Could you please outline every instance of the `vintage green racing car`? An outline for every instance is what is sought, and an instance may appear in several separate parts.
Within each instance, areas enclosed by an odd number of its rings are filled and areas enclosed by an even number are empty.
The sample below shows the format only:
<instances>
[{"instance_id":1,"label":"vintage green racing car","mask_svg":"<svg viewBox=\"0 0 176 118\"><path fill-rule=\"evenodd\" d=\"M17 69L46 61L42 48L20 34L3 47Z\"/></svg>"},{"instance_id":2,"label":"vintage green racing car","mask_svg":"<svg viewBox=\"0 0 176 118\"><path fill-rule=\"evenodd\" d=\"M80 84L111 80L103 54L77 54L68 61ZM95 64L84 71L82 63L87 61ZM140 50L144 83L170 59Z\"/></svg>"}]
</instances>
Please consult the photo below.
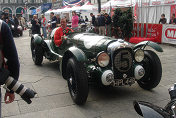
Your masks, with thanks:
<instances>
[{"instance_id":1,"label":"vintage green racing car","mask_svg":"<svg viewBox=\"0 0 176 118\"><path fill-rule=\"evenodd\" d=\"M121 39L117 39L105 36L101 36L94 33L71 33L64 37L67 39L63 41L62 45L58 47L54 43L54 34L57 28L52 31L49 39L45 40L39 35L36 34L31 37L31 45L32 59L36 65L41 65L44 57L51 61L55 61L56 60L60 61L60 68L63 78L67 80L69 91L72 98L75 103L79 105L84 104L86 101L88 96L89 88L90 83L94 83L99 84L105 86L111 86L115 87L134 84L137 80L137 82L141 88L149 90L155 88L160 82L162 74L162 68L161 63L159 58L155 52L150 50L146 50L145 47L148 46L159 52L163 52L162 48L157 44L153 42L146 41L139 43L135 45L132 45L125 41Z\"/></svg>"}]
</instances>

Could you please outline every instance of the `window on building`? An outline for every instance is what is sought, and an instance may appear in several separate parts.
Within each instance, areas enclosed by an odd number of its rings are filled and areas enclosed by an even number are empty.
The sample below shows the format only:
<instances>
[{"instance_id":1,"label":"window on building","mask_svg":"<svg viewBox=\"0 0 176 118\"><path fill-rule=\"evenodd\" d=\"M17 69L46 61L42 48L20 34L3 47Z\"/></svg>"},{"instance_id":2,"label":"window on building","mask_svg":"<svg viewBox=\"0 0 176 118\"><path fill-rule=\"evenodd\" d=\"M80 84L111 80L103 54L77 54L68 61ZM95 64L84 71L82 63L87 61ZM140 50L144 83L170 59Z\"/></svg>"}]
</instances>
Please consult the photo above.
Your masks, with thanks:
<instances>
[{"instance_id":1,"label":"window on building","mask_svg":"<svg viewBox=\"0 0 176 118\"><path fill-rule=\"evenodd\" d=\"M10 3L15 3L15 0L11 0Z\"/></svg>"},{"instance_id":2,"label":"window on building","mask_svg":"<svg viewBox=\"0 0 176 118\"><path fill-rule=\"evenodd\" d=\"M9 3L9 1L8 0L4 0L4 3Z\"/></svg>"},{"instance_id":3,"label":"window on building","mask_svg":"<svg viewBox=\"0 0 176 118\"><path fill-rule=\"evenodd\" d=\"M30 0L30 3L34 3L34 0Z\"/></svg>"},{"instance_id":4,"label":"window on building","mask_svg":"<svg viewBox=\"0 0 176 118\"><path fill-rule=\"evenodd\" d=\"M22 3L22 0L18 0L18 3Z\"/></svg>"}]
</instances>

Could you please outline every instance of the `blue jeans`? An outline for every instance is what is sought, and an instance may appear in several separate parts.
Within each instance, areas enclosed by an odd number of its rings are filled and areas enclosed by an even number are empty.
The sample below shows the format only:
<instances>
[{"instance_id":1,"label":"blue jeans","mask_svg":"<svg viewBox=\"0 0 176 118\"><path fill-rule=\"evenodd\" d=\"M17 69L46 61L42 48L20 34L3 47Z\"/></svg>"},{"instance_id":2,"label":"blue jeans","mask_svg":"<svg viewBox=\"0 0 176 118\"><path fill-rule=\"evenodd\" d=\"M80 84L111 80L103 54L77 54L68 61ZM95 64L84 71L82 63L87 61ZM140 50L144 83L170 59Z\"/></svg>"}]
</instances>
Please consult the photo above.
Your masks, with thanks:
<instances>
[{"instance_id":1,"label":"blue jeans","mask_svg":"<svg viewBox=\"0 0 176 118\"><path fill-rule=\"evenodd\" d=\"M47 38L46 27L42 27L42 30L44 38Z\"/></svg>"}]
</instances>

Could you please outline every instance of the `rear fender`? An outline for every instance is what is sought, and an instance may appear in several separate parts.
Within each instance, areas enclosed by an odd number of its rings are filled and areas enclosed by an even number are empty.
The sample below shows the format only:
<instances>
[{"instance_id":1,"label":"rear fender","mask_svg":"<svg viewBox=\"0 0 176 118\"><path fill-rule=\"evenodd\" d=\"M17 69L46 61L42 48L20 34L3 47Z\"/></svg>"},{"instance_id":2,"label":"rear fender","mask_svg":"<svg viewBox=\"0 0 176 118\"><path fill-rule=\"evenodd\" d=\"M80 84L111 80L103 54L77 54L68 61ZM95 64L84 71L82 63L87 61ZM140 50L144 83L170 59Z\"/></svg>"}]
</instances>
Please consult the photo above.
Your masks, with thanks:
<instances>
[{"instance_id":1,"label":"rear fender","mask_svg":"<svg viewBox=\"0 0 176 118\"><path fill-rule=\"evenodd\" d=\"M72 57L76 59L76 61L81 62L79 63L83 63L87 61L87 58L85 54L81 49L75 47L71 47L65 52L60 65L60 68L63 78L66 79L66 69L67 63L70 57L71 59Z\"/></svg>"},{"instance_id":2,"label":"rear fender","mask_svg":"<svg viewBox=\"0 0 176 118\"><path fill-rule=\"evenodd\" d=\"M134 101L133 104L135 109L137 113L145 118L169 118L171 117L169 113L167 112L162 108L154 105L150 103L141 101Z\"/></svg>"},{"instance_id":3,"label":"rear fender","mask_svg":"<svg viewBox=\"0 0 176 118\"><path fill-rule=\"evenodd\" d=\"M133 47L133 50L135 50L135 49L144 47L145 49L146 46L150 46L151 47L157 51L159 52L163 52L163 50L158 44L151 41L145 41L141 42L137 44Z\"/></svg>"}]
</instances>

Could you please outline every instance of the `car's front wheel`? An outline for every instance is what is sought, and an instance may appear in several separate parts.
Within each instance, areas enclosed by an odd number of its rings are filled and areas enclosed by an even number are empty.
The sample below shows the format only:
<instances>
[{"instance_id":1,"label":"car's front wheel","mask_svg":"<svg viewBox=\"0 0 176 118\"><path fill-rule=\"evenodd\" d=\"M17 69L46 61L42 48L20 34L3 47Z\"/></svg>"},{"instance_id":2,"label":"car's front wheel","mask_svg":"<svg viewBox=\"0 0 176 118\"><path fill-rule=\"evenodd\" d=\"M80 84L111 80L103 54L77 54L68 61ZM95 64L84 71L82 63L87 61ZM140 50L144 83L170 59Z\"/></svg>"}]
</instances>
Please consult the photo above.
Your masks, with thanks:
<instances>
[{"instance_id":1,"label":"car's front wheel","mask_svg":"<svg viewBox=\"0 0 176 118\"><path fill-rule=\"evenodd\" d=\"M76 104L81 105L85 103L87 99L89 89L88 87L88 83L86 71L83 64L78 62L73 58L71 58L68 60L66 73L67 75L67 81L70 94L73 100Z\"/></svg>"},{"instance_id":2,"label":"car's front wheel","mask_svg":"<svg viewBox=\"0 0 176 118\"><path fill-rule=\"evenodd\" d=\"M41 65L41 64L43 60L43 50L41 46L40 45L36 45L35 46L34 41L35 40L31 39L31 49L33 62L37 65Z\"/></svg>"},{"instance_id":3,"label":"car's front wheel","mask_svg":"<svg viewBox=\"0 0 176 118\"><path fill-rule=\"evenodd\" d=\"M145 74L143 78L142 78L138 81L137 81L140 87L144 89L149 90L155 88L160 82L162 74L162 68L161 63L159 58L155 52L148 50L146 50L144 51L145 55L143 62L143 66L145 70Z\"/></svg>"}]
</instances>

